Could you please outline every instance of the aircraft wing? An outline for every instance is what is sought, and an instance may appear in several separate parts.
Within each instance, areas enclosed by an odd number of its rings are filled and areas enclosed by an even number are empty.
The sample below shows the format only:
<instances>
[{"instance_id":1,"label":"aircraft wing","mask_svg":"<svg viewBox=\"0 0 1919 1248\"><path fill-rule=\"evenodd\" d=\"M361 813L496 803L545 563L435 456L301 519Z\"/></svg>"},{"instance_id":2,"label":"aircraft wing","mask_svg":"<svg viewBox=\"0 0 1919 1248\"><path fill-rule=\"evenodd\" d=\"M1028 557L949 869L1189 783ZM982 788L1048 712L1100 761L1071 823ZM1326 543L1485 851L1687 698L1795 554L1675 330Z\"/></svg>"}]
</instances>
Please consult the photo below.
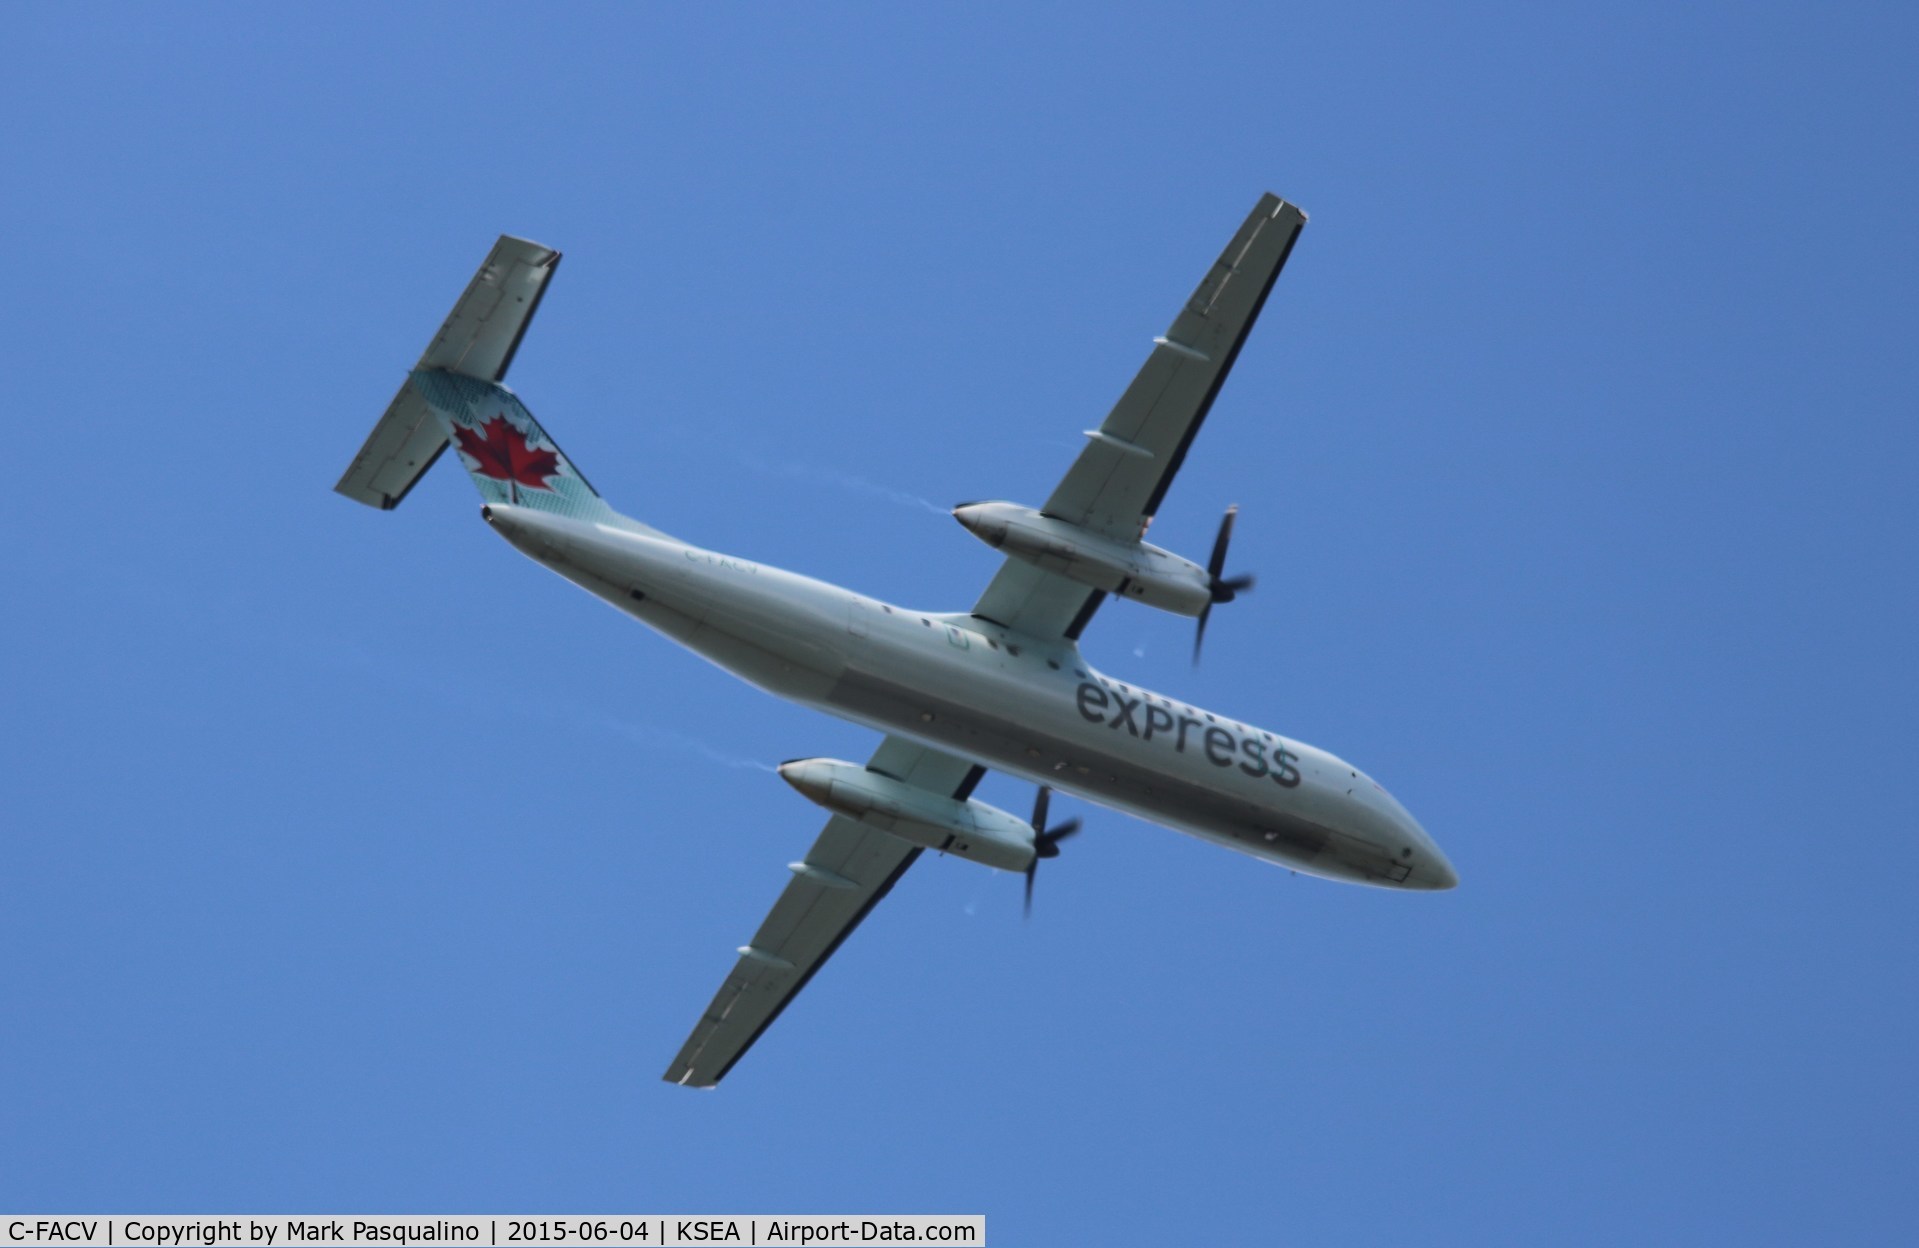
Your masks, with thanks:
<instances>
[{"instance_id":1,"label":"aircraft wing","mask_svg":"<svg viewBox=\"0 0 1919 1248\"><path fill-rule=\"evenodd\" d=\"M1263 196L1165 333L1099 429L1085 431L1088 441L1041 511L1125 542L1140 538L1155 514L1284 265L1307 218L1303 211L1269 193ZM1077 639L1105 594L1010 556L976 605L973 613L1029 635Z\"/></svg>"},{"instance_id":2,"label":"aircraft wing","mask_svg":"<svg viewBox=\"0 0 1919 1248\"><path fill-rule=\"evenodd\" d=\"M890 834L841 816L832 817L801 863L793 864L794 875L664 1075L667 1081L695 1087L715 1087L919 856L921 850ZM967 798L985 771L974 764L891 735L883 741L867 766L946 796Z\"/></svg>"}]
</instances>

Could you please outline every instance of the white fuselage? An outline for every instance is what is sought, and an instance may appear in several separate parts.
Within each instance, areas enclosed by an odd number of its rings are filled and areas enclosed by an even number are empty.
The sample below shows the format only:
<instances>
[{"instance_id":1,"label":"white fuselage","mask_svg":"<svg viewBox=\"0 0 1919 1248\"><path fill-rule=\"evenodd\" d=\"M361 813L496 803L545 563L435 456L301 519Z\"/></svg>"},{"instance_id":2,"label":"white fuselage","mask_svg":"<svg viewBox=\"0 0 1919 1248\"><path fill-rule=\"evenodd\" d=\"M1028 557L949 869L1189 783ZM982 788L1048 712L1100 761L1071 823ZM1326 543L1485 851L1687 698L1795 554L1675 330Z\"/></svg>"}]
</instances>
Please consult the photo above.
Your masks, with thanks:
<instances>
[{"instance_id":1,"label":"white fuselage","mask_svg":"<svg viewBox=\"0 0 1919 1248\"><path fill-rule=\"evenodd\" d=\"M1410 814L1365 774L1327 752L1104 676L1089 666L1071 641L1038 641L968 615L924 613L876 601L824 582L662 538L517 507L491 505L486 519L521 551L709 660L771 693L1303 872L1388 887L1443 890L1458 882L1450 863Z\"/></svg>"}]
</instances>

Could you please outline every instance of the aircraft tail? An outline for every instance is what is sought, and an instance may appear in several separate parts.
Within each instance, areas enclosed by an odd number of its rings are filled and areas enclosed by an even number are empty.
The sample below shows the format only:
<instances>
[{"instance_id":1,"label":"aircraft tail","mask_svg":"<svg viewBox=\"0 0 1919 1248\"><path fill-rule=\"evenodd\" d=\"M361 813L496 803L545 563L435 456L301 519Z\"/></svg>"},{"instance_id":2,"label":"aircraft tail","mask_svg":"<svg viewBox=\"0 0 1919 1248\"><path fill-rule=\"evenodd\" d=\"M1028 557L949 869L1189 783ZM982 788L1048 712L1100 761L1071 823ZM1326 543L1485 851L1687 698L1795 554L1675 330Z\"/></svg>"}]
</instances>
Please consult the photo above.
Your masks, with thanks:
<instances>
[{"instance_id":1,"label":"aircraft tail","mask_svg":"<svg viewBox=\"0 0 1919 1248\"><path fill-rule=\"evenodd\" d=\"M646 533L658 532L615 511L582 476L515 394L501 383L560 258L560 253L527 240L502 236L335 488L349 498L387 511L395 507L451 444L486 502L512 504Z\"/></svg>"}]
</instances>

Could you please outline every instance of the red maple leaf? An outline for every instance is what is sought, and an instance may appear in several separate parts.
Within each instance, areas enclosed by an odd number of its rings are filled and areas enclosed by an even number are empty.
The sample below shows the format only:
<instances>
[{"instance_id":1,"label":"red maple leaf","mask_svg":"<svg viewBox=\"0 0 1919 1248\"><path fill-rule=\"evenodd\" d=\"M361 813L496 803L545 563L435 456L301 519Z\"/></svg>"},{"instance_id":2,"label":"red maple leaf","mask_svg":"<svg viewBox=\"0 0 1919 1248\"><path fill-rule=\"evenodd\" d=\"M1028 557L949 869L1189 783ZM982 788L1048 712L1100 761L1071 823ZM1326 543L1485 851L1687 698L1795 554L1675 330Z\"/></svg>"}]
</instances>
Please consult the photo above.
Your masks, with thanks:
<instances>
[{"instance_id":1,"label":"red maple leaf","mask_svg":"<svg viewBox=\"0 0 1919 1248\"><path fill-rule=\"evenodd\" d=\"M476 462L475 471L487 477L548 491L547 479L560 473L558 457L553 451L530 448L525 435L507 421L502 413L486 422L479 432L456 426L461 451Z\"/></svg>"}]
</instances>

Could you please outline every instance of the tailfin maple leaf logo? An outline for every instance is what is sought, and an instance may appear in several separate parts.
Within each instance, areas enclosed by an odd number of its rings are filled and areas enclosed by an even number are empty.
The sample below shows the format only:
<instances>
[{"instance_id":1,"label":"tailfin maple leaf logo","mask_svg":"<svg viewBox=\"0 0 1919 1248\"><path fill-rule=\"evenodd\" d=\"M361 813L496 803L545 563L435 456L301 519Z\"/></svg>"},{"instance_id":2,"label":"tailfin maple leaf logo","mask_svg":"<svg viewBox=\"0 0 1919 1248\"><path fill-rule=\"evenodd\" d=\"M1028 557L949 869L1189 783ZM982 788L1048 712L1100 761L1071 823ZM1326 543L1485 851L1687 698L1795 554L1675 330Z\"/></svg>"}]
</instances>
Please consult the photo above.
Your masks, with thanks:
<instances>
[{"instance_id":1,"label":"tailfin maple leaf logo","mask_svg":"<svg viewBox=\"0 0 1919 1248\"><path fill-rule=\"evenodd\" d=\"M524 433L511 425L502 414L487 421L478 432L462 427L455 427L462 453L477 462L473 470L486 477L543 490L550 490L547 479L560 473L559 459L553 451L531 448Z\"/></svg>"}]
</instances>

